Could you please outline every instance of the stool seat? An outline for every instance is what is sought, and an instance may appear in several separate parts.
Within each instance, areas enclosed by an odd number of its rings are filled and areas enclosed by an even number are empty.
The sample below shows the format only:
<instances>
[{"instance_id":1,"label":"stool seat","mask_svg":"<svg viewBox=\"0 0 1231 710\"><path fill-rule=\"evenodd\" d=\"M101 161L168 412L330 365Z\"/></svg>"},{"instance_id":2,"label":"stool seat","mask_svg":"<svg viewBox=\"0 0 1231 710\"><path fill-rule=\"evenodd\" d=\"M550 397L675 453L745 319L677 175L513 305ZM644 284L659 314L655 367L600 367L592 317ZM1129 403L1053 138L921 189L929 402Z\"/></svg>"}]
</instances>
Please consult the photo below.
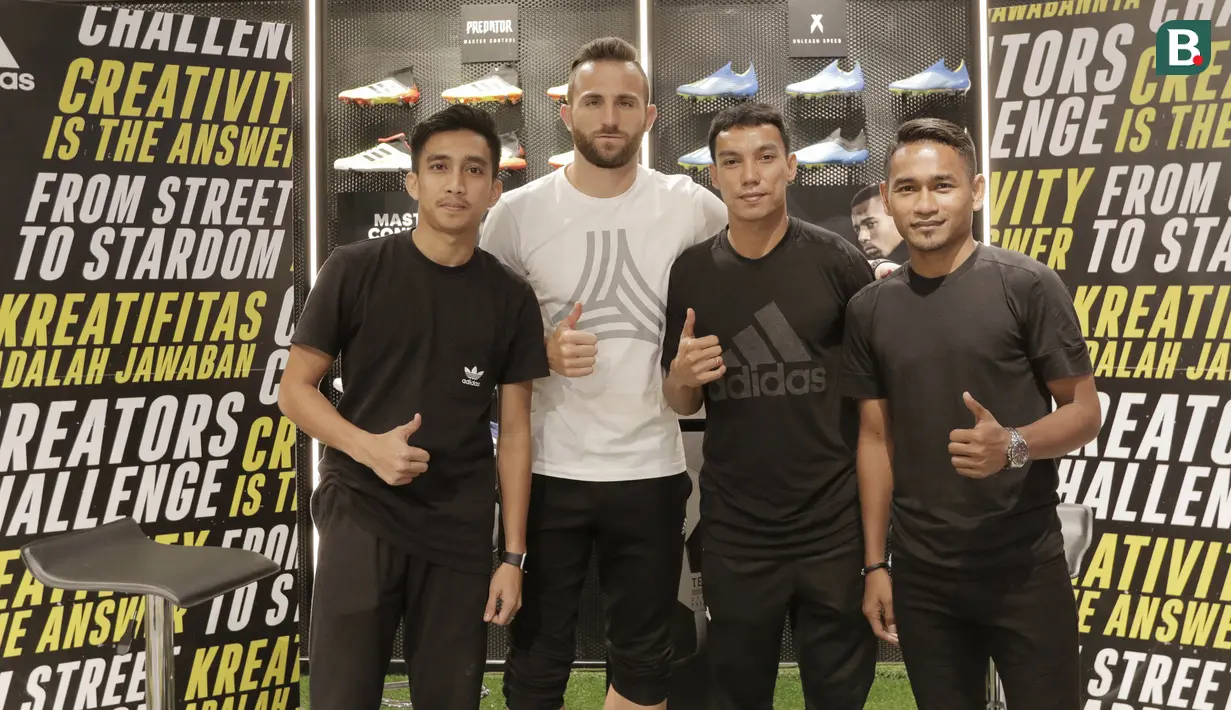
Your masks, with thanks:
<instances>
[{"instance_id":1,"label":"stool seat","mask_svg":"<svg viewBox=\"0 0 1231 710\"><path fill-rule=\"evenodd\" d=\"M158 543L148 538L134 519L125 518L95 528L42 539L23 546L20 553L31 574L47 587L75 591L108 591L120 594L148 595L162 598L181 608L189 608L274 574L281 568L263 555L243 549L170 545Z\"/></svg>"}]
</instances>

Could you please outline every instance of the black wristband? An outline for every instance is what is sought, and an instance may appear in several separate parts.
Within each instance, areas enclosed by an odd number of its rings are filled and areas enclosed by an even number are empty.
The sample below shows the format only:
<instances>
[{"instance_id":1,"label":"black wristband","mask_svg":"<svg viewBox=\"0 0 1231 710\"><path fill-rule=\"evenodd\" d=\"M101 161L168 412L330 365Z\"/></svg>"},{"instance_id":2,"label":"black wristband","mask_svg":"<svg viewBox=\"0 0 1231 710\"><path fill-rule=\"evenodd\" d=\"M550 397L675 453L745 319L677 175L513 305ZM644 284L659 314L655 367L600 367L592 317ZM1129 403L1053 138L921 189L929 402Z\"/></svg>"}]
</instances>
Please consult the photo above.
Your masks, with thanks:
<instances>
[{"instance_id":1,"label":"black wristband","mask_svg":"<svg viewBox=\"0 0 1231 710\"><path fill-rule=\"evenodd\" d=\"M890 570L890 562L884 561L866 566L861 569L861 575L866 577L870 573L876 570L881 569Z\"/></svg>"},{"instance_id":2,"label":"black wristband","mask_svg":"<svg viewBox=\"0 0 1231 710\"><path fill-rule=\"evenodd\" d=\"M502 563L509 564L518 568L524 571L525 553L504 552L501 559Z\"/></svg>"}]
</instances>

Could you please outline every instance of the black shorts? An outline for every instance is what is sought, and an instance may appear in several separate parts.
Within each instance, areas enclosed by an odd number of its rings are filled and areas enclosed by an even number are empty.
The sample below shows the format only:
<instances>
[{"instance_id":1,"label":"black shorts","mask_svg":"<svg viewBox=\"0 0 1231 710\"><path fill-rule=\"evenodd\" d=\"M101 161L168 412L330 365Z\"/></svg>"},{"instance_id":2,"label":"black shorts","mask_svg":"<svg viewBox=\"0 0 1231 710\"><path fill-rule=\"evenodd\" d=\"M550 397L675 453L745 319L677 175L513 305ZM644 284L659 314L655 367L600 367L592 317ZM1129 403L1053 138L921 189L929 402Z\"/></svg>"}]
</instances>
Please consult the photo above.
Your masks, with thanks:
<instances>
[{"instance_id":1,"label":"black shorts","mask_svg":"<svg viewBox=\"0 0 1231 710\"><path fill-rule=\"evenodd\" d=\"M989 657L994 659L1004 687L1006 707L1033 710L1077 710L1081 707L1078 620L1072 586L1063 555L1025 569L962 574L921 566L895 556L893 571L894 612L904 660L919 710L983 710L986 706L986 685Z\"/></svg>"},{"instance_id":2,"label":"black shorts","mask_svg":"<svg viewBox=\"0 0 1231 710\"><path fill-rule=\"evenodd\" d=\"M806 705L817 710L859 710L864 707L874 679L878 647L876 638L863 613L862 549L857 546L842 554L817 558L770 560L730 559L706 552L701 566L708 620L706 648L710 671L709 691L712 710L773 710L784 622L790 623Z\"/></svg>"},{"instance_id":3,"label":"black shorts","mask_svg":"<svg viewBox=\"0 0 1231 710\"><path fill-rule=\"evenodd\" d=\"M650 706L663 702L668 696L672 649L670 621L677 603L682 563L685 509L693 484L687 472L668 477L620 482L588 482L535 475L532 485L527 537L528 549L522 608L511 626L510 646L504 679L504 693L509 710L560 710L575 654L575 633L582 589L589 569L591 549L597 544L600 584L607 608L608 671L614 691L635 704Z\"/></svg>"},{"instance_id":4,"label":"black shorts","mask_svg":"<svg viewBox=\"0 0 1231 710\"><path fill-rule=\"evenodd\" d=\"M486 625L483 619L490 582L489 577L435 565L411 555L370 534L357 523L346 498L354 493L340 486L325 484L312 495L312 516L321 536L310 618L310 706L315 710L379 710L396 634L403 625L403 644L413 705L436 710L478 710L486 659Z\"/></svg>"}]
</instances>

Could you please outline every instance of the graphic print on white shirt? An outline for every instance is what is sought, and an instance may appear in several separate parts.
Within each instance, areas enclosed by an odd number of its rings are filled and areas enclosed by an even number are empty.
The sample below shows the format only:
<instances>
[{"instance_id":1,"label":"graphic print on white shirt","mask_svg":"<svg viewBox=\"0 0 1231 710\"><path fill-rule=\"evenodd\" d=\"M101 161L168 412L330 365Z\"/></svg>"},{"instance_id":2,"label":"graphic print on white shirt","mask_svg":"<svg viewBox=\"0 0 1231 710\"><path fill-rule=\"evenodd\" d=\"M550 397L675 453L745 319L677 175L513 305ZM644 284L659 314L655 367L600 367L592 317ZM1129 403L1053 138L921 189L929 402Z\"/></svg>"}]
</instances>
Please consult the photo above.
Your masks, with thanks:
<instances>
[{"instance_id":1,"label":"graphic print on white shirt","mask_svg":"<svg viewBox=\"0 0 1231 710\"><path fill-rule=\"evenodd\" d=\"M586 253L582 275L567 305L558 310L549 320L554 327L567 318L573 307L571 303L583 303L583 312L576 326L596 335L599 341L615 338L634 338L658 345L665 323L665 303L641 274L632 256L626 229L591 231L586 233Z\"/></svg>"},{"instance_id":2,"label":"graphic print on white shirt","mask_svg":"<svg viewBox=\"0 0 1231 710\"><path fill-rule=\"evenodd\" d=\"M579 301L583 308L576 328L595 334L600 342L593 374L571 379L554 373L535 382L532 416L534 442L533 469L535 473L582 480L615 481L676 475L686 469L678 418L667 405L661 391L662 373L659 358L665 320L665 302L671 266L683 250L716 234L726 225L726 207L715 195L685 176L670 176L639 166L636 181L624 194L614 198L592 198L573 188L562 169L505 194L485 219L480 246L528 280L537 294L546 334L550 334Z\"/></svg>"}]
</instances>

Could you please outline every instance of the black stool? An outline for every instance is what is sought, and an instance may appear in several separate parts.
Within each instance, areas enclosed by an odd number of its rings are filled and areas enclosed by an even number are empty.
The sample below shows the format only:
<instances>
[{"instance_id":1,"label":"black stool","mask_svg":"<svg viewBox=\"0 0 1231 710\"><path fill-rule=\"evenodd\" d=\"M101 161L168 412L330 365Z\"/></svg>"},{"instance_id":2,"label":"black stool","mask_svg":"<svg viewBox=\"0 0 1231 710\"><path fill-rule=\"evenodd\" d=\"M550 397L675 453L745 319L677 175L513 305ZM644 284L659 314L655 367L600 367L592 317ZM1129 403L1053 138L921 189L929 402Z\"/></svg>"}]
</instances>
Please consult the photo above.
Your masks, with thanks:
<instances>
[{"instance_id":1,"label":"black stool","mask_svg":"<svg viewBox=\"0 0 1231 710\"><path fill-rule=\"evenodd\" d=\"M1070 578L1075 579L1080 576L1082 561L1093 540L1094 513L1092 508L1084 505L1062 503L1057 506L1057 513L1061 524L1064 552ZM1003 686L995 666L994 660L990 660L986 685L988 710L1007 710L1004 700Z\"/></svg>"},{"instance_id":2,"label":"black stool","mask_svg":"<svg viewBox=\"0 0 1231 710\"><path fill-rule=\"evenodd\" d=\"M145 597L146 651L146 707L150 710L174 710L176 705L174 669L174 607L190 608L274 574L281 568L261 554L241 549L168 545L157 543L147 537L134 519L126 518L94 528L42 539L21 547L22 558L33 577L48 588L76 591L103 591Z\"/></svg>"}]
</instances>

